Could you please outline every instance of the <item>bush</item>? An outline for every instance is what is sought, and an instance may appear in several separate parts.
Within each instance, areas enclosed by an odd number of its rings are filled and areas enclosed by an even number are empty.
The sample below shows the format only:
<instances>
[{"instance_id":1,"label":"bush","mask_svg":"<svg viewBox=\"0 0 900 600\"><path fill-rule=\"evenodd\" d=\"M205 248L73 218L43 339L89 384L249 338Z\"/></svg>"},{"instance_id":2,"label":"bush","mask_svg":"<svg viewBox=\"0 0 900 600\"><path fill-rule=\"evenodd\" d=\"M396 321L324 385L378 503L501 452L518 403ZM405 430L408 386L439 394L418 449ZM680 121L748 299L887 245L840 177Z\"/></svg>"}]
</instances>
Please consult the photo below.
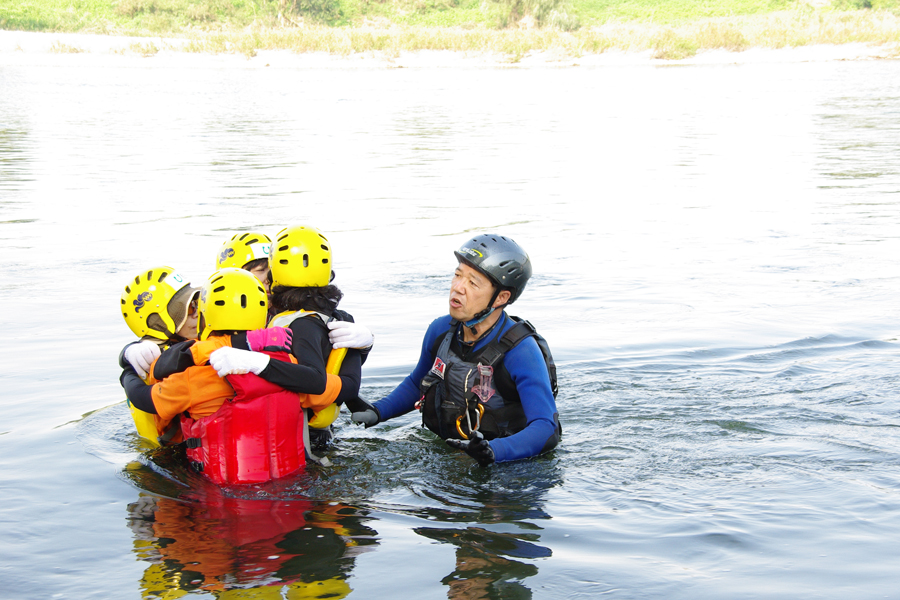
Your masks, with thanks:
<instances>
[{"instance_id":1,"label":"bush","mask_svg":"<svg viewBox=\"0 0 900 600\"><path fill-rule=\"evenodd\" d=\"M569 0L495 0L505 8L504 15L499 26L504 27L517 25L523 18L530 17L537 26L551 26L566 31L571 31L579 27L580 23L577 17L570 14L571 5Z\"/></svg>"},{"instance_id":2,"label":"bush","mask_svg":"<svg viewBox=\"0 0 900 600\"><path fill-rule=\"evenodd\" d=\"M342 19L343 15L341 9L339 0L290 0L290 12L321 23L332 24Z\"/></svg>"}]
</instances>

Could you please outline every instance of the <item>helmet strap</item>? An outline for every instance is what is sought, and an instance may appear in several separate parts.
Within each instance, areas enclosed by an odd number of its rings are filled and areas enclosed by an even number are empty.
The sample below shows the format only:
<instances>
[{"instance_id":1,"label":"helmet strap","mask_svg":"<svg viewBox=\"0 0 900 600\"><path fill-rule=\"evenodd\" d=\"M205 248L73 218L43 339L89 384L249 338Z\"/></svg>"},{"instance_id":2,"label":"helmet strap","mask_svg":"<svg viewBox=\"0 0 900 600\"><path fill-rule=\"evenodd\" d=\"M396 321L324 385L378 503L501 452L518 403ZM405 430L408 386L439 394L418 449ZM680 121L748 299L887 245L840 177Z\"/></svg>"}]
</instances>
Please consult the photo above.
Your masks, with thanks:
<instances>
[{"instance_id":1,"label":"helmet strap","mask_svg":"<svg viewBox=\"0 0 900 600\"><path fill-rule=\"evenodd\" d=\"M489 316L493 313L495 309L493 305L497 298L501 290L500 286L495 286L495 290L486 308L478 313L470 320L463 323L464 326L470 329L473 335L477 335L476 326L484 321Z\"/></svg>"}]
</instances>

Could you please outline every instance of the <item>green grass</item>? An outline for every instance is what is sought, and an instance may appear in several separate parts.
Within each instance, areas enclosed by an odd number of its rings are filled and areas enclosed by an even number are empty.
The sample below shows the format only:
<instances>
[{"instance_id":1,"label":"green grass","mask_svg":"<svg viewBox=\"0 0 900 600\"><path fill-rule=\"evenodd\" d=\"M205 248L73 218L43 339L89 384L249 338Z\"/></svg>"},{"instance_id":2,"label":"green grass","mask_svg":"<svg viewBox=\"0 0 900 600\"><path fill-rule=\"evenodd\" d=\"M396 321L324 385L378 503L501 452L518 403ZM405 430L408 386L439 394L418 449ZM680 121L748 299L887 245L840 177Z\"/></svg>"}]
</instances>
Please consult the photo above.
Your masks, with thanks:
<instances>
[{"instance_id":1,"label":"green grass","mask_svg":"<svg viewBox=\"0 0 900 600\"><path fill-rule=\"evenodd\" d=\"M188 51L254 53L267 49L289 49L297 52L322 51L342 54L377 51L395 55L402 51L423 49L500 52L514 59L542 49L571 56L615 50L648 51L660 58L684 58L705 49L744 50L753 46L774 48L830 43L900 44L900 0L749 0L0 0L0 28L14 30L97 33L186 39ZM163 42L134 47L131 51L149 56L168 48ZM60 46L59 52L73 51Z\"/></svg>"}]
</instances>

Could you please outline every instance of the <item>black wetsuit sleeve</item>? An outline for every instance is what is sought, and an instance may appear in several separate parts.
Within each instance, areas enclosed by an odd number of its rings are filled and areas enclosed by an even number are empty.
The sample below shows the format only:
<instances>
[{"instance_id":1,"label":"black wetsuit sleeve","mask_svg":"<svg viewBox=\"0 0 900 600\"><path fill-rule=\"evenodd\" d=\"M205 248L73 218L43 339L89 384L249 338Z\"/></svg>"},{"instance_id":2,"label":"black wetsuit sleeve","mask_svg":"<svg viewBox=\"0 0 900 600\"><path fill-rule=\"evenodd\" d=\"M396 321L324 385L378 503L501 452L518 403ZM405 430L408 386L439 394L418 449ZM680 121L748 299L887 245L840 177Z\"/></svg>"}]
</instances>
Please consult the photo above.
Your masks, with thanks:
<instances>
[{"instance_id":1,"label":"black wetsuit sleeve","mask_svg":"<svg viewBox=\"0 0 900 600\"><path fill-rule=\"evenodd\" d=\"M153 367L153 377L159 381L175 373L179 373L194 365L194 359L190 350L195 341L189 340L174 344L164 351L162 353L156 361Z\"/></svg>"},{"instance_id":2,"label":"black wetsuit sleeve","mask_svg":"<svg viewBox=\"0 0 900 600\"><path fill-rule=\"evenodd\" d=\"M353 410L357 409L364 410L354 401L358 398L361 381L361 370L362 358L361 353L357 350L348 350L348 351L341 365L339 373L342 385L341 390L335 402L340 405L347 402L347 406Z\"/></svg>"},{"instance_id":3,"label":"black wetsuit sleeve","mask_svg":"<svg viewBox=\"0 0 900 600\"><path fill-rule=\"evenodd\" d=\"M153 387L144 383L131 366L127 366L123 371L120 377L120 382L124 390L129 401L137 408L145 412L153 414L158 414L153 403L151 391Z\"/></svg>"},{"instance_id":4,"label":"black wetsuit sleeve","mask_svg":"<svg viewBox=\"0 0 900 600\"><path fill-rule=\"evenodd\" d=\"M290 326L292 333L292 354L298 359L298 364L275 360L270 360L268 365L258 376L289 391L317 395L325 391L327 382L326 371L326 361L331 349L325 325L318 317L311 316L295 319Z\"/></svg>"}]
</instances>

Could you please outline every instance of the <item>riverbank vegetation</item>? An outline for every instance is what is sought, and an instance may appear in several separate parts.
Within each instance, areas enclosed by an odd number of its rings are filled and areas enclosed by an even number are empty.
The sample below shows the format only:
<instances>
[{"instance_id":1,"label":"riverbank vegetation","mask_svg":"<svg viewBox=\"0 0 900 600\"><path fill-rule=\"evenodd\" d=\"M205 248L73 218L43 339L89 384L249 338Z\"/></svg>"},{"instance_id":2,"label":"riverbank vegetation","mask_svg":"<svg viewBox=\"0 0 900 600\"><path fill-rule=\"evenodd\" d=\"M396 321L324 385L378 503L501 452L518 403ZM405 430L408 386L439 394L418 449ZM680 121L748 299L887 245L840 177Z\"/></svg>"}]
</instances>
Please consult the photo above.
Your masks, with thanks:
<instances>
[{"instance_id":1,"label":"riverbank vegetation","mask_svg":"<svg viewBox=\"0 0 900 600\"><path fill-rule=\"evenodd\" d=\"M867 43L900 45L900 0L0 0L0 29L133 35L162 38L151 45L205 52L239 52L251 55L263 49L287 49L299 52L321 51L344 54L375 51L389 53L419 50L485 51L521 56L533 51L556 51L568 55L609 51L650 51L658 58L683 58L705 49L744 50L753 47L779 48L819 44Z\"/></svg>"}]
</instances>

